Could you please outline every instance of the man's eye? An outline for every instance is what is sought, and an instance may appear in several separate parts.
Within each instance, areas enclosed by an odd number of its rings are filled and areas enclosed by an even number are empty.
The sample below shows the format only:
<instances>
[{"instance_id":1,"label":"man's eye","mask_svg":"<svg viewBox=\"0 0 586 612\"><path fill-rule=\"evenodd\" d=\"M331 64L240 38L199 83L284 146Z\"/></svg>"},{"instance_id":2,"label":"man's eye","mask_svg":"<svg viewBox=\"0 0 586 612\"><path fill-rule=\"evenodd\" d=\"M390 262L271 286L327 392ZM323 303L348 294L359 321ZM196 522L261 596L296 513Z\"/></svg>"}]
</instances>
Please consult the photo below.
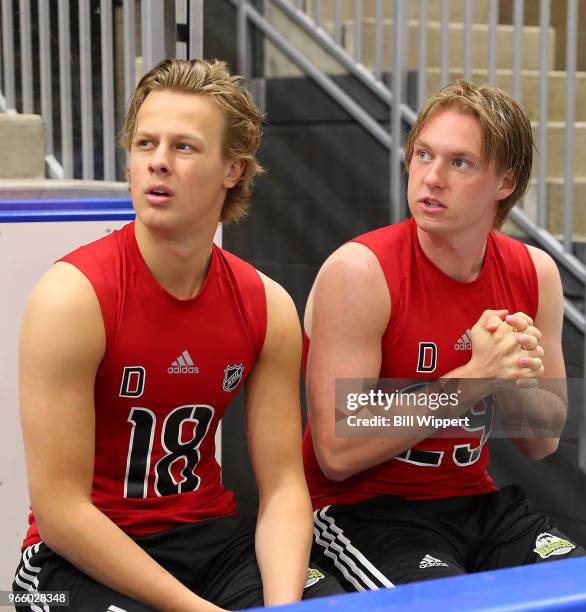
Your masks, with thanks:
<instances>
[{"instance_id":1,"label":"man's eye","mask_svg":"<svg viewBox=\"0 0 586 612\"><path fill-rule=\"evenodd\" d=\"M427 151L425 151L421 150L416 153L417 157L422 160L429 160L431 156L430 155Z\"/></svg>"},{"instance_id":2,"label":"man's eye","mask_svg":"<svg viewBox=\"0 0 586 612\"><path fill-rule=\"evenodd\" d=\"M152 141L144 139L139 139L141 140L137 140L135 143L136 146L142 148L152 145Z\"/></svg>"},{"instance_id":3,"label":"man's eye","mask_svg":"<svg viewBox=\"0 0 586 612\"><path fill-rule=\"evenodd\" d=\"M193 150L193 148L191 145L184 143L180 143L176 146L178 150L187 152Z\"/></svg>"},{"instance_id":4,"label":"man's eye","mask_svg":"<svg viewBox=\"0 0 586 612\"><path fill-rule=\"evenodd\" d=\"M455 168L467 168L471 166L470 162L466 160L462 159L457 159L453 161Z\"/></svg>"}]
</instances>

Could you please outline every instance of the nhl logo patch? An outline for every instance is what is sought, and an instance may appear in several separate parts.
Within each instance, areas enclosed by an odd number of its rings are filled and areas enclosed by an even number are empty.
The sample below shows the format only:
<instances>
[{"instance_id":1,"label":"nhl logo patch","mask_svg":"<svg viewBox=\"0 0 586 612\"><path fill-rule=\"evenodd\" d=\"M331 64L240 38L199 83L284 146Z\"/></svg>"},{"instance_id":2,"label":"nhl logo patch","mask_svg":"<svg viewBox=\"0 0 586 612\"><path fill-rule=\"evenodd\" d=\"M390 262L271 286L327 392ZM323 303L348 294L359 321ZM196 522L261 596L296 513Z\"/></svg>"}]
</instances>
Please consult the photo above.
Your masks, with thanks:
<instances>
[{"instance_id":1,"label":"nhl logo patch","mask_svg":"<svg viewBox=\"0 0 586 612\"><path fill-rule=\"evenodd\" d=\"M237 365L229 365L225 368L224 372L223 389L226 392L230 392L234 390L239 384L242 378L244 367L242 363Z\"/></svg>"}]
</instances>

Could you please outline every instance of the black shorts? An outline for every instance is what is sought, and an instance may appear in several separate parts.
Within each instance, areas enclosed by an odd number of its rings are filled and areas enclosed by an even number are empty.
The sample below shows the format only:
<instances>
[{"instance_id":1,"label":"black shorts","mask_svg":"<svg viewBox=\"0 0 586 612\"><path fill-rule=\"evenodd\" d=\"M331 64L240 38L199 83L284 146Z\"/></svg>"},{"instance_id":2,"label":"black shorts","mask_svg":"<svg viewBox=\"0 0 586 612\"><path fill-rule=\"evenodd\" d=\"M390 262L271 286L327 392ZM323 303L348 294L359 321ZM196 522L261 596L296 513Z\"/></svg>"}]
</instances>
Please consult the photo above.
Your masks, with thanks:
<instances>
[{"instance_id":1,"label":"black shorts","mask_svg":"<svg viewBox=\"0 0 586 612\"><path fill-rule=\"evenodd\" d=\"M155 560L195 593L223 608L230 609L244 609L263 605L263 588L254 548L254 520L241 516L232 516L179 527L172 530L135 539L138 544ZM94 612L143 612L152 609L91 579L41 542L24 549L12 588L14 592L69 591L69 610ZM345 592L336 579L314 564L310 564L304 599ZM18 611L30 610L39 611L44 607L27 606L15 606Z\"/></svg>"},{"instance_id":2,"label":"black shorts","mask_svg":"<svg viewBox=\"0 0 586 612\"><path fill-rule=\"evenodd\" d=\"M348 591L366 591L405 583L586 555L585 550L553 526L545 515L531 511L522 488L516 486L508 486L495 493L427 501L407 501L397 496L380 496L352 505L327 506L314 513L314 538L313 557L327 570L337 576Z\"/></svg>"}]
</instances>

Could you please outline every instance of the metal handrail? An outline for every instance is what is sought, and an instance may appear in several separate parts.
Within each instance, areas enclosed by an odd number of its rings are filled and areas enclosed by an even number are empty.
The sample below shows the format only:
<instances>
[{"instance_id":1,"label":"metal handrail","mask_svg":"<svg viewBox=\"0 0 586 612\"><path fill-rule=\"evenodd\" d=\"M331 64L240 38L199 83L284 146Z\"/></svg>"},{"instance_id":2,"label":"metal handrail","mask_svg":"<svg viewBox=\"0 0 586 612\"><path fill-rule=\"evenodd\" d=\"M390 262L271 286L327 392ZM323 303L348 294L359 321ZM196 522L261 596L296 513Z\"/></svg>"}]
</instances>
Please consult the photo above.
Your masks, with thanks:
<instances>
[{"instance_id":1,"label":"metal handrail","mask_svg":"<svg viewBox=\"0 0 586 612\"><path fill-rule=\"evenodd\" d=\"M397 183L401 160L404 154L403 149L393 145L393 138L367 113L323 72L317 68L300 52L246 0L228 0L239 8L238 29L240 37L238 47L241 53L240 64L245 65L247 45L243 39L247 34L247 19L251 20L273 44L320 86L384 146L391 150L391 183ZM358 63L326 37L322 29L314 25L307 16L284 0L270 0L285 13L328 52L381 99L391 106L391 123L394 135L399 134L402 118L412 124L416 113L411 109L405 114L405 104L392 106L393 95L379 82L375 83L362 64ZM510 210L510 219L540 246L550 253L559 264L584 285L584 302L586 306L586 266L569 251L566 236L563 244L549 232L536 224L519 207ZM568 299L564 297L564 314L568 321L584 333L584 362L586 371L586 316ZM395 60L401 44L401 36L397 36L401 27L403 13L395 8L394 15L394 52ZM578 461L580 469L586 473L586 422L581 429ZM400 189L398 184L391 184L391 221L395 221L400 207L399 197ZM393 62L393 92L401 89L403 76L400 61ZM516 2L517 9L522 3ZM492 16L494 21L494 2Z\"/></svg>"},{"instance_id":2,"label":"metal handrail","mask_svg":"<svg viewBox=\"0 0 586 612\"><path fill-rule=\"evenodd\" d=\"M562 245L559 240L546 230L538 226L519 208L513 208L508 215L515 224L516 224L532 238L551 254L553 258L577 279L582 283L586 285L586 266L577 258L572 254L564 250Z\"/></svg>"},{"instance_id":3,"label":"metal handrail","mask_svg":"<svg viewBox=\"0 0 586 612\"><path fill-rule=\"evenodd\" d=\"M383 146L390 148L392 144L392 137L382 126L327 75L323 71L316 67L301 53L268 21L252 6L246 2L238 2L238 0L229 0L243 12L243 17L250 19L265 35L275 45L306 74L311 78L335 100Z\"/></svg>"},{"instance_id":4,"label":"metal handrail","mask_svg":"<svg viewBox=\"0 0 586 612\"><path fill-rule=\"evenodd\" d=\"M310 18L301 10L293 6L286 0L269 0L275 5L281 9L289 18L314 40L349 72L387 104L391 105L393 101L393 92L374 77L372 73L361 63L357 62L353 57L332 41L322 28L316 28ZM404 119L413 123L418 115L408 104L401 103L399 108ZM230 0L234 5L236 0Z\"/></svg>"},{"instance_id":5,"label":"metal handrail","mask_svg":"<svg viewBox=\"0 0 586 612\"><path fill-rule=\"evenodd\" d=\"M0 112L14 114L40 111L45 129L45 167L50 178L66 179L79 178L92 180L96 171L103 180L113 179L124 172L116 146L116 114L135 87L136 39L136 19L142 19L142 70L146 71L163 58L173 56L187 59L187 48L192 58L202 37L203 0L184 0L184 13L189 5L189 23L176 21L176 3L156 0L123 0L121 8L123 19L124 58L122 62L114 62L114 14L112 0L100 0L100 26L98 34L92 25L90 0L73 3L70 10L70 0L59 0L56 24L50 19L46 0L38 3L38 12L31 12L31 0L19 0L17 13L13 0L0 0L1 30ZM97 86L92 81L92 65L96 61L92 45L100 40L101 77ZM59 101L56 96L53 55L53 41L58 41ZM72 37L78 40L79 62L71 62ZM188 37L180 42L177 38L177 24L187 27ZM59 132L52 119L58 103L60 113ZM81 147L74 143L74 123L81 134ZM41 98L40 110L35 104L37 87ZM71 98L77 83L80 96ZM34 75L34 65L39 65L39 79ZM119 81L124 83L124 91L117 91ZM93 97L99 86L101 98ZM38 45L33 35L38 29ZM60 147L54 146L60 134ZM122 79L114 78L120 70ZM101 115L101 126L95 119ZM16 84L21 87L17 97ZM60 148L60 156L54 151Z\"/></svg>"},{"instance_id":6,"label":"metal handrail","mask_svg":"<svg viewBox=\"0 0 586 612\"><path fill-rule=\"evenodd\" d=\"M234 5L243 7L246 15L283 53L320 86L382 144L390 150L392 146L392 137L327 75L315 66L284 37L281 33L252 6L247 1L229 0ZM550 253L558 263L582 283L586 285L586 266L572 254L565 250L557 238L536 224L520 208L513 208L510 213L510 218L540 246ZM349 55L329 41L321 28L316 28L305 14L284 0L270 0L305 31L336 59L341 61L345 67L353 66L352 74L359 77L362 82L372 82L372 78L366 76L364 67L357 64ZM567 318L582 330L586 329L586 318L571 302L567 301L565 310ZM403 112L406 106L404 103L401 107L401 116L412 124L417 114L410 107L408 113ZM370 87L387 104L392 103L392 96L382 97L380 87Z\"/></svg>"}]
</instances>

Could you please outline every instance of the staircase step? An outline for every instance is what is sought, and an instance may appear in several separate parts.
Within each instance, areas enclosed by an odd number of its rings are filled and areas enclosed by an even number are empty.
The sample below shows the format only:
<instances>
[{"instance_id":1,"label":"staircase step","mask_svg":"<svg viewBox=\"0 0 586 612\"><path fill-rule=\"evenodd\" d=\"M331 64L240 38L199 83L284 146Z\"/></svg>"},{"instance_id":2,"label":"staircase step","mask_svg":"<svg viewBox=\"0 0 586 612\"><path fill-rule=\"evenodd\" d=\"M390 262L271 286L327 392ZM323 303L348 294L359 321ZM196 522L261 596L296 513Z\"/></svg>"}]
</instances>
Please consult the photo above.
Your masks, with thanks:
<instances>
[{"instance_id":1,"label":"staircase step","mask_svg":"<svg viewBox=\"0 0 586 612\"><path fill-rule=\"evenodd\" d=\"M271 3L265 5L265 17L297 48L303 50L304 55L318 67L329 74L345 74L346 70L334 60L315 42ZM268 41L265 40L265 74L266 78L302 76L302 72ZM523 35L523 70L537 70L539 66L539 27L525 25ZM511 69L513 54L513 27L509 25L499 25L497 31L497 69ZM473 68L486 70L488 62L488 27L484 24L473 24ZM449 35L449 63L453 66L463 66L463 44L464 32L462 23L451 23ZM440 23L431 21L427 23L428 31L428 67L439 67L440 55ZM370 69L374 69L374 19L368 19L363 21L363 53L362 62ZM417 64L417 47L416 42L419 30L419 23L412 19L409 23L409 57L408 68L413 69ZM391 65L391 34L392 20L385 20L383 31L383 47L384 69L388 71ZM350 54L353 50L354 22L346 20L342 25L343 46ZM555 50L555 32L550 27L549 68L553 69ZM333 35L334 23L324 19L323 26L326 31Z\"/></svg>"},{"instance_id":2,"label":"staircase step","mask_svg":"<svg viewBox=\"0 0 586 612\"><path fill-rule=\"evenodd\" d=\"M265 4L264 13L265 18L297 49L301 51L311 62L315 66L330 75L342 75L347 73L346 69L337 62L310 36L286 16L274 4L270 2ZM304 73L275 46L268 39L264 38L264 74L266 78L303 77Z\"/></svg>"},{"instance_id":3,"label":"staircase step","mask_svg":"<svg viewBox=\"0 0 586 612\"><path fill-rule=\"evenodd\" d=\"M44 177L44 131L42 119L39 115L24 114L0 113L0 179L25 178L39 178Z\"/></svg>"},{"instance_id":4,"label":"staircase step","mask_svg":"<svg viewBox=\"0 0 586 612\"><path fill-rule=\"evenodd\" d=\"M317 8L321 5L322 21L333 21L335 17L335 0L307 0L305 13L313 17ZM474 0L472 18L474 22L487 23L489 18L489 0ZM451 22L464 22L464 7L467 0L451 0L449 10L449 17ZM441 21L442 11L442 0L426 0L427 8L427 19L433 21ZM340 11L342 20L354 19L355 0L340 0ZM362 18L376 18L376 0L362 0ZM384 18L392 19L393 11L393 0L382 0L381 4ZM406 4L411 18L419 18L419 2L412 1Z\"/></svg>"},{"instance_id":5,"label":"staircase step","mask_svg":"<svg viewBox=\"0 0 586 612\"><path fill-rule=\"evenodd\" d=\"M548 122L547 131L547 164L546 171L548 179L558 179L563 180L565 171L565 122ZM574 125L574 155L573 172L574 180L582 179L586 180L586 122L576 122ZM538 126L537 122L532 122L533 135L537 150L534 155L533 174L537 174L539 151L541 149L539 141Z\"/></svg>"},{"instance_id":6,"label":"staircase step","mask_svg":"<svg viewBox=\"0 0 586 612\"><path fill-rule=\"evenodd\" d=\"M567 75L565 71L549 71L548 76L549 97L548 102L548 120L553 121L565 121L565 91ZM539 85L540 75L538 70L524 70L522 76L522 104L528 113L531 120L537 120L539 115ZM586 121L586 72L575 72L576 86L575 121ZM509 69L498 69L495 76L495 85L512 94L513 72ZM440 89L440 68L435 68L428 69L427 88L428 95ZM488 78L488 73L486 69L474 69L470 79L479 84L487 82ZM452 68L449 72L449 81L451 82L463 77L463 68Z\"/></svg>"},{"instance_id":7,"label":"staircase step","mask_svg":"<svg viewBox=\"0 0 586 612\"><path fill-rule=\"evenodd\" d=\"M522 36L523 68L529 70L539 70L540 28L535 26L524 26ZM496 32L496 68L510 68L513 64L514 29L509 25L499 25ZM488 68L489 28L484 24L474 24L472 30L473 45L472 50L472 68ZM464 66L464 26L460 23L450 23L448 38L448 64L452 66ZM439 67L441 59L441 23L429 21L427 25L427 66L432 67ZM375 62L375 20L366 18L362 23L362 63L372 70ZM418 60L417 53L417 43L419 32L419 22L410 20L408 30L408 55L406 64L409 69L416 69ZM383 24L382 39L383 43L382 54L383 69L388 70L392 65L392 20L384 20ZM354 54L355 23L347 20L343 25L343 36L344 46L349 53ZM548 69L554 69L555 51L555 30L550 28L549 38ZM333 23L324 26L327 31L333 31Z\"/></svg>"},{"instance_id":8,"label":"staircase step","mask_svg":"<svg viewBox=\"0 0 586 612\"><path fill-rule=\"evenodd\" d=\"M552 178L547 180L546 187L547 217L547 229L559 238L563 232L563 225L565 182L562 178ZM586 241L586 205L586 178L575 178L573 186L573 228L574 240L582 242ZM530 188L524 199L524 211L536 222L537 193L537 179L532 179Z\"/></svg>"}]
</instances>

